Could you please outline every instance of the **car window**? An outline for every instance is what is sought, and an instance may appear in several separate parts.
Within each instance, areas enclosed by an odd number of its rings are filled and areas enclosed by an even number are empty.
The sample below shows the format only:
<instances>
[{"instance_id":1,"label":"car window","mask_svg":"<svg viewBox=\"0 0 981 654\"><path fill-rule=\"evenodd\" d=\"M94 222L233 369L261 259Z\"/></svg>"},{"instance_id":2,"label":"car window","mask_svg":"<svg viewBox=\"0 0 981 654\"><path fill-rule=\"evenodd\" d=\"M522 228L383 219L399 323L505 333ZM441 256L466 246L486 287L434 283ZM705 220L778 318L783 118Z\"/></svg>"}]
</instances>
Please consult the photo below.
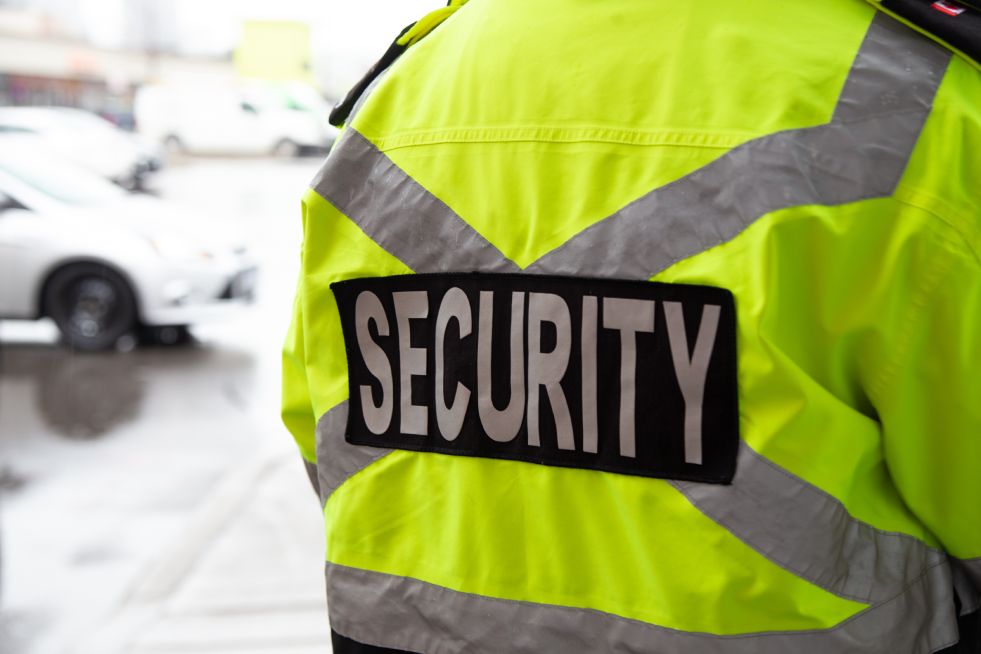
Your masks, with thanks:
<instances>
[{"instance_id":1,"label":"car window","mask_svg":"<svg viewBox=\"0 0 981 654\"><path fill-rule=\"evenodd\" d=\"M274 87L268 90L270 101L281 107L294 111L301 111L324 115L328 114L330 109L323 97L311 88L301 83Z\"/></svg>"},{"instance_id":2,"label":"car window","mask_svg":"<svg viewBox=\"0 0 981 654\"><path fill-rule=\"evenodd\" d=\"M8 125L4 125L0 124L0 133L15 134L37 134L36 130L29 128L20 126Z\"/></svg>"},{"instance_id":3,"label":"car window","mask_svg":"<svg viewBox=\"0 0 981 654\"><path fill-rule=\"evenodd\" d=\"M0 188L0 217L6 210L19 209L29 209L21 202L13 195Z\"/></svg>"},{"instance_id":4,"label":"car window","mask_svg":"<svg viewBox=\"0 0 981 654\"><path fill-rule=\"evenodd\" d=\"M13 177L46 195L64 203L79 206L96 206L114 202L126 195L125 191L87 170L63 163L55 159L29 156L22 156L8 160L0 159L0 169Z\"/></svg>"},{"instance_id":5,"label":"car window","mask_svg":"<svg viewBox=\"0 0 981 654\"><path fill-rule=\"evenodd\" d=\"M101 135L108 134L118 135L120 131L115 125L101 117L94 114L73 110L62 110L57 115L57 122L65 128L72 130L91 130Z\"/></svg>"}]
</instances>

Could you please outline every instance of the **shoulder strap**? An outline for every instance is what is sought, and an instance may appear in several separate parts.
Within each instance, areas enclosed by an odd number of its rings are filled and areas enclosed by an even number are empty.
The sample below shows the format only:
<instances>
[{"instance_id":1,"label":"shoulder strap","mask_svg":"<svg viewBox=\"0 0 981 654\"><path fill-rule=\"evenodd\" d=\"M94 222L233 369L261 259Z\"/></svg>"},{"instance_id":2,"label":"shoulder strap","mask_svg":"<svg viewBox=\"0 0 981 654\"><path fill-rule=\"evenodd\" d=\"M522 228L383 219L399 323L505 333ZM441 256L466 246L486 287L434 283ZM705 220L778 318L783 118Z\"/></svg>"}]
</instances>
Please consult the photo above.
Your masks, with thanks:
<instances>
[{"instance_id":1,"label":"shoulder strap","mask_svg":"<svg viewBox=\"0 0 981 654\"><path fill-rule=\"evenodd\" d=\"M408 48L421 40L462 6L469 0L450 0L446 6L431 12L402 30L383 55L333 109L329 117L329 123L340 128L347 120L359 99L377 78L395 62Z\"/></svg>"}]
</instances>

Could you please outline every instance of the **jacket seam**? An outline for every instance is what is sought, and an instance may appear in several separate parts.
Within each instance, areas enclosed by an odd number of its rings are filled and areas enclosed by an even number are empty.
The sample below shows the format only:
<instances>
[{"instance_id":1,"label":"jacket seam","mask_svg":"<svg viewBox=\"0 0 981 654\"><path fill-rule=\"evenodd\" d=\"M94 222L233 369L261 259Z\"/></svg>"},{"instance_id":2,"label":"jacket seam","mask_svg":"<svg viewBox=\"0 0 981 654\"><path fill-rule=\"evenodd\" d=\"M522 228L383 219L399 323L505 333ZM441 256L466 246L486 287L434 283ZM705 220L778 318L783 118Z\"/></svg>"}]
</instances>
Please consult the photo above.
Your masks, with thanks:
<instances>
[{"instance_id":1,"label":"jacket seam","mask_svg":"<svg viewBox=\"0 0 981 654\"><path fill-rule=\"evenodd\" d=\"M357 126L359 132L382 152L411 147L459 143L490 143L523 142L563 143L594 142L642 146L672 146L717 149L731 149L743 144L787 132L796 132L834 125L844 126L861 124L894 116L924 113L920 107L881 112L855 119L837 120L833 118L826 122L786 127L763 133L740 130L684 128L648 129L616 126L588 125L567 126L557 125L466 126L453 128L405 130L387 134L372 133L370 126Z\"/></svg>"},{"instance_id":2,"label":"jacket seam","mask_svg":"<svg viewBox=\"0 0 981 654\"><path fill-rule=\"evenodd\" d=\"M923 190L900 183L892 197L898 203L926 212L938 220L945 226L956 234L961 243L955 243L950 239L946 239L951 245L963 247L969 252L975 262L981 265L981 254L978 250L976 244L981 245L981 234L974 234L972 239L965 231L964 226L970 223L968 219L961 219L964 213L953 209L942 200ZM952 219L950 215L956 215L958 219Z\"/></svg>"},{"instance_id":3,"label":"jacket seam","mask_svg":"<svg viewBox=\"0 0 981 654\"><path fill-rule=\"evenodd\" d=\"M363 133L381 152L421 146L469 143L504 143L527 142L554 143L581 143L590 142L632 146L672 146L727 150L761 136L748 132L671 129L650 130L616 127L588 126L576 126L560 127L544 125L495 127L474 126L451 129L410 131L389 135Z\"/></svg>"},{"instance_id":4,"label":"jacket seam","mask_svg":"<svg viewBox=\"0 0 981 654\"><path fill-rule=\"evenodd\" d=\"M880 394L883 399L887 398L889 385L894 381L907 356L915 334L922 324L922 317L930 298L949 272L952 262L949 257L937 257L930 260L935 263L931 269L923 275L921 283L911 295L903 322L903 327L899 335L891 356L881 368L879 374L870 381L870 389Z\"/></svg>"}]
</instances>

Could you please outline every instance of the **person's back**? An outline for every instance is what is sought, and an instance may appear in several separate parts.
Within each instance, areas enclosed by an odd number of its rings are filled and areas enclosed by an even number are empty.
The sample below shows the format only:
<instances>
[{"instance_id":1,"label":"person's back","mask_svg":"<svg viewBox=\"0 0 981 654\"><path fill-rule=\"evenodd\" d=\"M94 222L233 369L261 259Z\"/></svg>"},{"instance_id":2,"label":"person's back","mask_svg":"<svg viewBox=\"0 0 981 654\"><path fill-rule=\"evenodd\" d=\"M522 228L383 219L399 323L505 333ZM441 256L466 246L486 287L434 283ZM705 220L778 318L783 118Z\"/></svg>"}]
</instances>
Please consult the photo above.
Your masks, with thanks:
<instances>
[{"instance_id":1,"label":"person's back","mask_svg":"<svg viewBox=\"0 0 981 654\"><path fill-rule=\"evenodd\" d=\"M326 518L328 603L338 653L352 642L413 652L934 652L957 642L956 610L974 611L981 580L981 383L974 370L981 362L981 71L860 0L796 3L473 0L406 52L367 94L304 200L304 271L285 359L284 417L308 461L316 462Z\"/></svg>"}]
</instances>

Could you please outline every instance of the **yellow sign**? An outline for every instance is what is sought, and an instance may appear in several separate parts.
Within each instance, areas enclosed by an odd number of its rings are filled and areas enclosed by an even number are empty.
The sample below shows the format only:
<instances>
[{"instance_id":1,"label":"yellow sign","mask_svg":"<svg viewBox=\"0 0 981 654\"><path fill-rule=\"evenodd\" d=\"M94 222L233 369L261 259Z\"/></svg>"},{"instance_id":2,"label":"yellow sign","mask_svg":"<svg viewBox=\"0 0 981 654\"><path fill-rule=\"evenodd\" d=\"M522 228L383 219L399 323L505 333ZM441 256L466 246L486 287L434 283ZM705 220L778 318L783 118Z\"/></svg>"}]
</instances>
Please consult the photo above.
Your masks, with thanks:
<instances>
[{"instance_id":1,"label":"yellow sign","mask_svg":"<svg viewBox=\"0 0 981 654\"><path fill-rule=\"evenodd\" d=\"M239 76L256 79L282 81L297 80L312 82L310 67L310 29L306 23L291 21L246 21L243 25L242 38L235 52L235 69Z\"/></svg>"}]
</instances>

